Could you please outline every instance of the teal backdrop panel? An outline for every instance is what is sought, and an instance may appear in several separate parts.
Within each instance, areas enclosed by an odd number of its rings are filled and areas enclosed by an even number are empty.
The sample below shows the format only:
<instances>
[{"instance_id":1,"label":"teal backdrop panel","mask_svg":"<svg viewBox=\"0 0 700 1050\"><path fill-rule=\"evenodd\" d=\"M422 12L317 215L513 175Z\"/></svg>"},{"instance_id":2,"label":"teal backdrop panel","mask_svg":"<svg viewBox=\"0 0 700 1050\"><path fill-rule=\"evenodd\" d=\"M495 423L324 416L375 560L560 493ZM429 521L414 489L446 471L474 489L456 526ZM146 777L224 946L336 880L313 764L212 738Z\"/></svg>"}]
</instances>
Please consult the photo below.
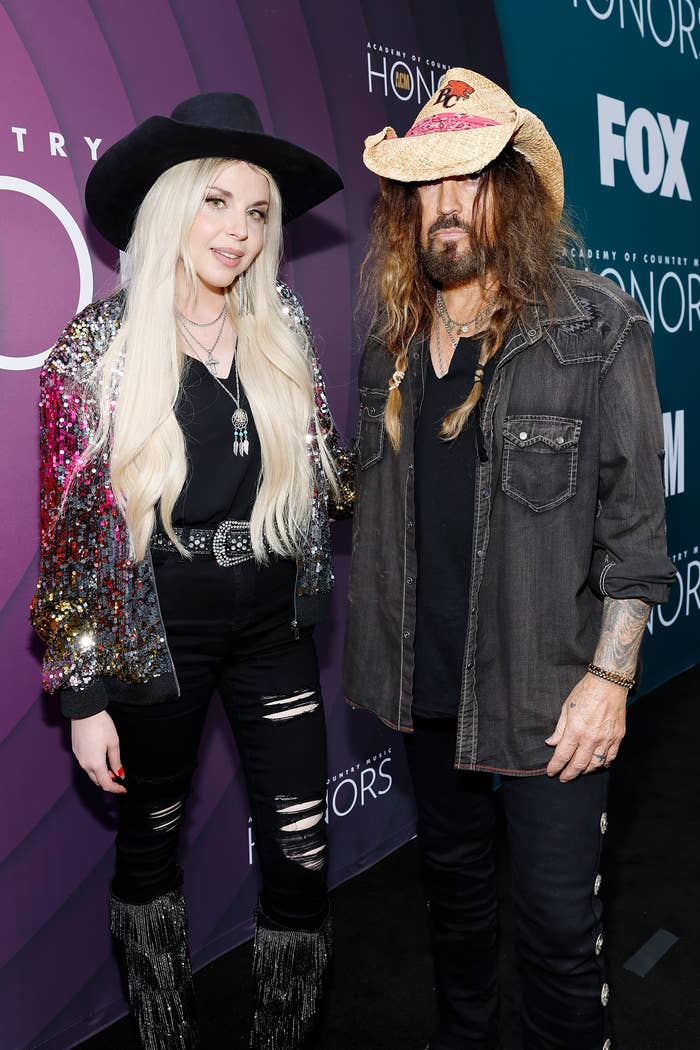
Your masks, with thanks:
<instances>
[{"instance_id":1,"label":"teal backdrop panel","mask_svg":"<svg viewBox=\"0 0 700 1050\"><path fill-rule=\"evenodd\" d=\"M651 323L665 434L665 471L669 550L678 574L668 602L653 611L643 649L643 691L647 691L700 660L700 413L700 60L700 16L697 5L684 0L543 0L534 4L515 0L497 0L496 6L512 95L517 103L532 110L543 119L561 150L565 171L567 204L586 245L583 265L612 279L638 300Z\"/></svg>"}]
</instances>

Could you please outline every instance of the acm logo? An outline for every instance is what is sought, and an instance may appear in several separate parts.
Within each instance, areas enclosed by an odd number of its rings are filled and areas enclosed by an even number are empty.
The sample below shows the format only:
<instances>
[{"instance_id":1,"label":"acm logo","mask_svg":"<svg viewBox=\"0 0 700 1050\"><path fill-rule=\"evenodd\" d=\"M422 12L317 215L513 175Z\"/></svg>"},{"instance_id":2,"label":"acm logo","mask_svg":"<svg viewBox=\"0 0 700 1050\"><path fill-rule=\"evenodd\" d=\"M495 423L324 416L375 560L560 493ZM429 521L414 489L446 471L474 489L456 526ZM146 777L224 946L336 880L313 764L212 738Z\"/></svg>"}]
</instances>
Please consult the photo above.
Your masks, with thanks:
<instances>
[{"instance_id":1,"label":"acm logo","mask_svg":"<svg viewBox=\"0 0 700 1050\"><path fill-rule=\"evenodd\" d=\"M600 181L602 185L615 187L616 183L616 161L625 163L636 186L645 194L658 193L662 197L671 198L676 192L681 200L688 201L692 199L683 164L683 153L689 128L689 121L679 118L675 122L665 113L654 114L645 108L636 108L627 116L624 101L598 93L597 104L600 168Z\"/></svg>"}]
</instances>

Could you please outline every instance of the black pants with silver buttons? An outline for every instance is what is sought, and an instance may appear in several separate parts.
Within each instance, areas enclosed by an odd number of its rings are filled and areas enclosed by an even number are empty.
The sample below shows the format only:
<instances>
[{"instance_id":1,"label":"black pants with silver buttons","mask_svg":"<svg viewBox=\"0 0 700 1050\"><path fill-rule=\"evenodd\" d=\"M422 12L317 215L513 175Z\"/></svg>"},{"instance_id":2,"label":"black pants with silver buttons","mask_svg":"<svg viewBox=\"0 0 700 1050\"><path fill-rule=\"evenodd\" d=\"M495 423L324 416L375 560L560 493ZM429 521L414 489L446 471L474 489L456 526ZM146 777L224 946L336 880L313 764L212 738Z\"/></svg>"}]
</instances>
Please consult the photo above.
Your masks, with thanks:
<instances>
[{"instance_id":1,"label":"black pants with silver buttons","mask_svg":"<svg viewBox=\"0 0 700 1050\"><path fill-rule=\"evenodd\" d=\"M494 847L497 805L504 806L511 859L513 908L521 962L522 1050L602 1050L608 1047L607 988L603 956L599 867L609 774L604 770L565 784L546 776L504 777L499 791L494 792L492 775L454 770L455 720L414 718L414 735L405 739L418 810L418 835L434 956L439 1026L430 1043L431 1050L494 1050L498 1049L497 910Z\"/></svg>"}]
</instances>

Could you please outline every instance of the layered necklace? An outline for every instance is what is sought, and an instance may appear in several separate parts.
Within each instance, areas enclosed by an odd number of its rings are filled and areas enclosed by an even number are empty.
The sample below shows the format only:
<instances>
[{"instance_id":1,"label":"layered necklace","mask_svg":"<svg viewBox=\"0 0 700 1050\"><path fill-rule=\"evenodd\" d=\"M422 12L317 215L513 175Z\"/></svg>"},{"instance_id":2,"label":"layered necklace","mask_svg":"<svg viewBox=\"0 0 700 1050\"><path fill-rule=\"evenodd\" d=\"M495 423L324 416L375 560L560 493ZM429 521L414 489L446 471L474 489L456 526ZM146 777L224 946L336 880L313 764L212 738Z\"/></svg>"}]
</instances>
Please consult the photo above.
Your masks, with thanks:
<instances>
[{"instance_id":1,"label":"layered necklace","mask_svg":"<svg viewBox=\"0 0 700 1050\"><path fill-rule=\"evenodd\" d=\"M202 323L193 322L178 311L178 328L199 361L204 364L211 376L229 398L234 402L235 408L231 416L231 421L233 428L233 440L232 451L235 456L245 456L249 454L248 414L241 402L241 392L237 361L238 334L235 335L233 367L236 391L235 395L230 391L217 375L218 360L212 354L220 340L226 320L226 303L221 312L213 321ZM215 325L223 317L222 323L213 344L209 347L205 346L187 326L192 325L200 328ZM201 355L200 349L208 355L205 361Z\"/></svg>"},{"instance_id":2,"label":"layered necklace","mask_svg":"<svg viewBox=\"0 0 700 1050\"><path fill-rule=\"evenodd\" d=\"M436 298L437 309L455 349L460 336L468 335L470 330L475 331L490 314L498 296L489 297L476 315L464 321L455 321L448 313L442 292L438 290ZM457 337L453 336L456 331Z\"/></svg>"},{"instance_id":3,"label":"layered necklace","mask_svg":"<svg viewBox=\"0 0 700 1050\"><path fill-rule=\"evenodd\" d=\"M216 376L216 370L219 363L212 353L220 341L226 322L226 304L225 301L221 311L211 322L196 322L185 316L181 311L177 310L178 326L192 348L192 341L207 354L206 365L212 375ZM196 328L200 329L211 327L220 321L220 326L212 345L208 347L204 345L191 329Z\"/></svg>"},{"instance_id":4,"label":"layered necklace","mask_svg":"<svg viewBox=\"0 0 700 1050\"><path fill-rule=\"evenodd\" d=\"M449 314L442 293L439 289L436 296L437 312L446 330L454 353L457 348L459 339L469 333L470 329L475 333L492 312L498 296L489 297L477 313L473 317L463 321L455 321ZM436 347L441 377L445 375L447 371L442 358L440 324L436 323ZM483 378L483 369L480 365L475 372L474 382L481 382Z\"/></svg>"}]
</instances>

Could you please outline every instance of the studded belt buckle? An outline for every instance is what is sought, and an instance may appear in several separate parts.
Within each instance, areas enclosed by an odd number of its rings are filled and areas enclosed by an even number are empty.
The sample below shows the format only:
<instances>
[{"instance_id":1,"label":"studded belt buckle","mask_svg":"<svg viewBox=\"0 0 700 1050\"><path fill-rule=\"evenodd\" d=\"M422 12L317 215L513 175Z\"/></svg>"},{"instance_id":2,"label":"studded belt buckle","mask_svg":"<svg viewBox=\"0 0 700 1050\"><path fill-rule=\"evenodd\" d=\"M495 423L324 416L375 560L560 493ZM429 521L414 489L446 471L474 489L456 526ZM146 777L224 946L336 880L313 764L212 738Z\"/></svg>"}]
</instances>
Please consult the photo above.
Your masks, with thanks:
<instances>
[{"instance_id":1,"label":"studded belt buckle","mask_svg":"<svg viewBox=\"0 0 700 1050\"><path fill-rule=\"evenodd\" d=\"M224 520L216 529L212 543L212 550L214 558L217 564L223 567L230 567L245 562L253 557L252 546L249 527L249 523L230 520Z\"/></svg>"}]
</instances>

